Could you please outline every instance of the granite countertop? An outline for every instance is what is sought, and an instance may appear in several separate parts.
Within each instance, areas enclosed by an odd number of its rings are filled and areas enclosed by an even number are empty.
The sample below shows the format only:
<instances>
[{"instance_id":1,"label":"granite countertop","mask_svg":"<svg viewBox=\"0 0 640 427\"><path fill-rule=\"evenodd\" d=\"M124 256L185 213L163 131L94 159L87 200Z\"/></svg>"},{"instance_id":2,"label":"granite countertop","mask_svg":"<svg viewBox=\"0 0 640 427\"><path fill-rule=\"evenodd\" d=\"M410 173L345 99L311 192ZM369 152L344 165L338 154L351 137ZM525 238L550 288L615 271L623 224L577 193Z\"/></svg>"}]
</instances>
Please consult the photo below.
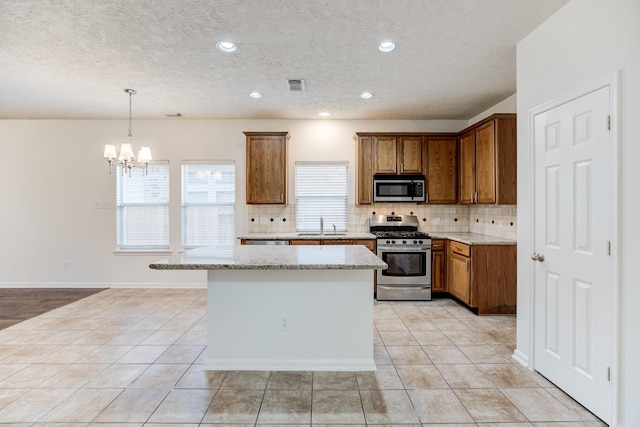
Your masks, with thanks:
<instances>
[{"instance_id":1,"label":"granite countertop","mask_svg":"<svg viewBox=\"0 0 640 427\"><path fill-rule=\"evenodd\" d=\"M163 270L353 270L386 269L387 265L367 248L360 245L342 245L292 246L288 245L276 246L269 246L267 251L265 246L237 245L221 247L204 247L196 249L165 259L149 264L150 269Z\"/></svg>"},{"instance_id":2,"label":"granite countertop","mask_svg":"<svg viewBox=\"0 0 640 427\"><path fill-rule=\"evenodd\" d=\"M465 232L435 232L430 234L432 238L447 239L456 241L470 245L490 244L495 245L509 245L516 244L516 240L505 238L492 236L481 234Z\"/></svg>"},{"instance_id":3,"label":"granite countertop","mask_svg":"<svg viewBox=\"0 0 640 427\"><path fill-rule=\"evenodd\" d=\"M376 239L376 236L367 232L349 232L337 234L333 234L328 231L321 235L301 235L295 232L291 233L279 233L250 233L239 235L237 239L254 240L320 240L324 239L339 240L368 239Z\"/></svg>"}]
</instances>

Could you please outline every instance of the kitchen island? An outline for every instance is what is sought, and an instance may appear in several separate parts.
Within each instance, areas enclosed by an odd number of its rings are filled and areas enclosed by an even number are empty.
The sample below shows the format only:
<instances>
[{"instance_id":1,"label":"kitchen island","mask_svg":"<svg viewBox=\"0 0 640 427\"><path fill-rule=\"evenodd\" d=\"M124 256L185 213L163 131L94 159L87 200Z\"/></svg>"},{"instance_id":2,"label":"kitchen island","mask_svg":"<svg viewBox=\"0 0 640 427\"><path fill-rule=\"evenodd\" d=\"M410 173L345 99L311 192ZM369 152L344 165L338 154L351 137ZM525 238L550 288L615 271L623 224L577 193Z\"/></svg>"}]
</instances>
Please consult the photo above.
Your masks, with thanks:
<instances>
[{"instance_id":1,"label":"kitchen island","mask_svg":"<svg viewBox=\"0 0 640 427\"><path fill-rule=\"evenodd\" d=\"M388 266L364 246L353 245L337 246L238 246L201 248L167 259L150 264L150 268L160 270L207 270L207 352L205 368L211 370L371 371L376 369L373 359L373 302L371 295L373 276L370 270L383 269Z\"/></svg>"}]
</instances>

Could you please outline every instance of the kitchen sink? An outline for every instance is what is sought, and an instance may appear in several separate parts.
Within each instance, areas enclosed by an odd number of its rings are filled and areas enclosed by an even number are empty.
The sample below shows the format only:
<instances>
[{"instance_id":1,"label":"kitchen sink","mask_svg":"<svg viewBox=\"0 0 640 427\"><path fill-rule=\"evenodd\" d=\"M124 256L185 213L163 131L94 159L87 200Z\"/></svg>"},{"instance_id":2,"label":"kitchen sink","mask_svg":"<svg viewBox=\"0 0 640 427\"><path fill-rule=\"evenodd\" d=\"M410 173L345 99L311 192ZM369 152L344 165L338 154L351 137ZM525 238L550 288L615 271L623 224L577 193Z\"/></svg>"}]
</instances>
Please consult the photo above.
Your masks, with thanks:
<instances>
[{"instance_id":1,"label":"kitchen sink","mask_svg":"<svg viewBox=\"0 0 640 427\"><path fill-rule=\"evenodd\" d=\"M347 234L345 233L326 233L322 234L318 233L297 233L298 236L328 236L326 237L335 236L344 236Z\"/></svg>"}]
</instances>

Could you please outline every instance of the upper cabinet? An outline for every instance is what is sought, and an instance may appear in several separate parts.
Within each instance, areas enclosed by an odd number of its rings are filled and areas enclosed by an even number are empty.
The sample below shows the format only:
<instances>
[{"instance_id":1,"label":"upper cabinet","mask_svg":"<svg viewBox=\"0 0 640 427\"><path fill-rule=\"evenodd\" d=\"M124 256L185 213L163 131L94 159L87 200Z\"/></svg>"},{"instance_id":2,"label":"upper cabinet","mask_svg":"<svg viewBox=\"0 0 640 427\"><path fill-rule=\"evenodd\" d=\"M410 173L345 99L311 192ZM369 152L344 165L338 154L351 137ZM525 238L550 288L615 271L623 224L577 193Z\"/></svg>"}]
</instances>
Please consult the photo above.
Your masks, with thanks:
<instances>
[{"instance_id":1,"label":"upper cabinet","mask_svg":"<svg viewBox=\"0 0 640 427\"><path fill-rule=\"evenodd\" d=\"M372 148L373 144L372 140L373 136L362 136L356 135L355 139L356 143L356 202L358 205L367 204L371 204L373 200L373 161Z\"/></svg>"},{"instance_id":2,"label":"upper cabinet","mask_svg":"<svg viewBox=\"0 0 640 427\"><path fill-rule=\"evenodd\" d=\"M243 132L246 136L246 204L286 204L287 188L287 141L289 136L288 132Z\"/></svg>"},{"instance_id":3,"label":"upper cabinet","mask_svg":"<svg viewBox=\"0 0 640 427\"><path fill-rule=\"evenodd\" d=\"M458 201L457 195L458 187L457 183L458 169L457 163L458 153L458 143L456 135L426 135L423 150L423 156L424 174L426 178L426 202L432 204L456 204Z\"/></svg>"},{"instance_id":4,"label":"upper cabinet","mask_svg":"<svg viewBox=\"0 0 640 427\"><path fill-rule=\"evenodd\" d=\"M422 174L422 153L423 145L422 136L409 135L405 136L385 135L372 135L373 149L373 160L374 174Z\"/></svg>"},{"instance_id":5,"label":"upper cabinet","mask_svg":"<svg viewBox=\"0 0 640 427\"><path fill-rule=\"evenodd\" d=\"M466 129L460 134L459 189L460 204L516 204L516 114L496 114Z\"/></svg>"}]
</instances>

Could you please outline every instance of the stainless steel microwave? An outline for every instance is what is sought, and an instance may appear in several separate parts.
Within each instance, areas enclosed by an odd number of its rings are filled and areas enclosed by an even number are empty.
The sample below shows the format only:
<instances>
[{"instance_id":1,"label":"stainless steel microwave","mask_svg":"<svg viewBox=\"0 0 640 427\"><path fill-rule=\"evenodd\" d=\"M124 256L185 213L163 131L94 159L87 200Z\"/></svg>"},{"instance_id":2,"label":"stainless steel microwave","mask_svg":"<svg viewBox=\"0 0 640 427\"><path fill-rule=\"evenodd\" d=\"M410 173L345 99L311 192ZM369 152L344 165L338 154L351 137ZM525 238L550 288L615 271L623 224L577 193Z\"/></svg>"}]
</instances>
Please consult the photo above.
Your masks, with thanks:
<instances>
[{"instance_id":1,"label":"stainless steel microwave","mask_svg":"<svg viewBox=\"0 0 640 427\"><path fill-rule=\"evenodd\" d=\"M373 185L374 197L374 202L425 202L425 179L424 175L374 175Z\"/></svg>"}]
</instances>

